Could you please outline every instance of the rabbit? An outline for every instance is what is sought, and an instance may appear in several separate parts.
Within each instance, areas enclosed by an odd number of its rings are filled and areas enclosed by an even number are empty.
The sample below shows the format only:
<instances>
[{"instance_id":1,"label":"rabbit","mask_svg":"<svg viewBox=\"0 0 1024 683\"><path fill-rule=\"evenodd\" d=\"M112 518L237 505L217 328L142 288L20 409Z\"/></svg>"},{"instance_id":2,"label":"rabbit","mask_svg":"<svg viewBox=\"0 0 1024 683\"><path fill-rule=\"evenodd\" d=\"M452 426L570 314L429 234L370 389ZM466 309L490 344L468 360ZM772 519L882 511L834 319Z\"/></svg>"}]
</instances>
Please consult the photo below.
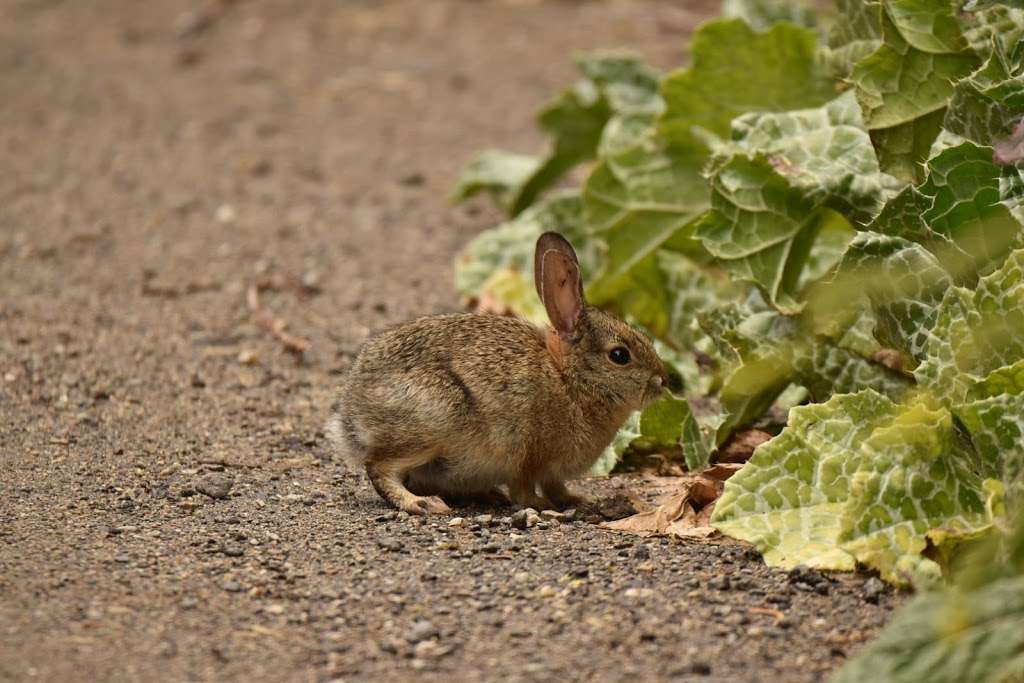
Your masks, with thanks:
<instances>
[{"instance_id":1,"label":"rabbit","mask_svg":"<svg viewBox=\"0 0 1024 683\"><path fill-rule=\"evenodd\" d=\"M364 468L373 487L388 504L412 514L443 513L451 510L442 498L498 494L506 484L512 502L525 508L564 509L586 503L563 483L586 473L613 438L626 416L658 399L670 379L650 340L636 329L590 305L584 300L579 263L571 244L558 233L546 232L538 238L535 251L535 285L552 326L544 330L518 317L473 313L427 316L393 327L368 340L358 353L325 430L334 447L353 469Z\"/></svg>"}]
</instances>

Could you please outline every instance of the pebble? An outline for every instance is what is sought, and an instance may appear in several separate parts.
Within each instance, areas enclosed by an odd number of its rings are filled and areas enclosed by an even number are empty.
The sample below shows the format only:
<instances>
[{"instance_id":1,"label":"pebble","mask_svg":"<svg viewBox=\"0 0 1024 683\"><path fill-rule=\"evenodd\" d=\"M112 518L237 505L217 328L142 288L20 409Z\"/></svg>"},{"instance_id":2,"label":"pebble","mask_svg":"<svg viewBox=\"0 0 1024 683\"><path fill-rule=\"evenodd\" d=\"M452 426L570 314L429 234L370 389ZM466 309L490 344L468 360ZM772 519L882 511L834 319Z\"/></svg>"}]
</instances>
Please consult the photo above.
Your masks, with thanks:
<instances>
[{"instance_id":1,"label":"pebble","mask_svg":"<svg viewBox=\"0 0 1024 683\"><path fill-rule=\"evenodd\" d=\"M224 590L230 592L242 592L242 587L238 582L231 580L226 580L220 585Z\"/></svg>"},{"instance_id":2,"label":"pebble","mask_svg":"<svg viewBox=\"0 0 1024 683\"><path fill-rule=\"evenodd\" d=\"M448 527L455 528L461 527L465 525L465 519L461 517L454 517L448 521Z\"/></svg>"},{"instance_id":3,"label":"pebble","mask_svg":"<svg viewBox=\"0 0 1024 683\"><path fill-rule=\"evenodd\" d=\"M210 472L199 478L195 484L195 490L215 499L222 499L227 498L233 485L234 481L231 475L221 472Z\"/></svg>"},{"instance_id":4,"label":"pebble","mask_svg":"<svg viewBox=\"0 0 1024 683\"><path fill-rule=\"evenodd\" d=\"M531 528L540 524L541 518L537 511L532 508L525 508L513 514L511 518L511 524L514 528L523 529Z\"/></svg>"},{"instance_id":5,"label":"pebble","mask_svg":"<svg viewBox=\"0 0 1024 683\"><path fill-rule=\"evenodd\" d=\"M474 517L474 522L484 527L489 526L493 523L493 516L489 514L482 514Z\"/></svg>"},{"instance_id":6,"label":"pebble","mask_svg":"<svg viewBox=\"0 0 1024 683\"><path fill-rule=\"evenodd\" d=\"M885 591L885 585L878 577L871 577L864 583L863 590L863 597L866 603L877 604L881 596Z\"/></svg>"},{"instance_id":7,"label":"pebble","mask_svg":"<svg viewBox=\"0 0 1024 683\"><path fill-rule=\"evenodd\" d=\"M435 625L428 620L422 619L415 621L405 637L409 643L418 643L439 636L439 631Z\"/></svg>"},{"instance_id":8,"label":"pebble","mask_svg":"<svg viewBox=\"0 0 1024 683\"><path fill-rule=\"evenodd\" d=\"M244 553L244 548L240 546L234 545L228 545L224 546L222 550L223 554L229 557L241 557Z\"/></svg>"}]
</instances>

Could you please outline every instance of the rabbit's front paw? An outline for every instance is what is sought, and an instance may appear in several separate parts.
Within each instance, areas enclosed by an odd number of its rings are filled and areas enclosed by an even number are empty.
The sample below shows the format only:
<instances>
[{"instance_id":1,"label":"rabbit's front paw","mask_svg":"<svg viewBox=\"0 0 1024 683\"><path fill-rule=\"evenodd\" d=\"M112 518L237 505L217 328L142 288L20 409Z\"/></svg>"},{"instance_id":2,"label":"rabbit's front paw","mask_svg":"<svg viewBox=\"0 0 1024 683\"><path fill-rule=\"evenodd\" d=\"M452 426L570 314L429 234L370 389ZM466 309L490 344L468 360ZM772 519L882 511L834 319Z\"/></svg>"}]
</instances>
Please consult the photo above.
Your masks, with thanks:
<instances>
[{"instance_id":1,"label":"rabbit's front paw","mask_svg":"<svg viewBox=\"0 0 1024 683\"><path fill-rule=\"evenodd\" d=\"M408 496L400 505L400 509L413 515L442 514L447 513L451 511L448 505L438 496L429 496L425 497L415 496Z\"/></svg>"}]
</instances>

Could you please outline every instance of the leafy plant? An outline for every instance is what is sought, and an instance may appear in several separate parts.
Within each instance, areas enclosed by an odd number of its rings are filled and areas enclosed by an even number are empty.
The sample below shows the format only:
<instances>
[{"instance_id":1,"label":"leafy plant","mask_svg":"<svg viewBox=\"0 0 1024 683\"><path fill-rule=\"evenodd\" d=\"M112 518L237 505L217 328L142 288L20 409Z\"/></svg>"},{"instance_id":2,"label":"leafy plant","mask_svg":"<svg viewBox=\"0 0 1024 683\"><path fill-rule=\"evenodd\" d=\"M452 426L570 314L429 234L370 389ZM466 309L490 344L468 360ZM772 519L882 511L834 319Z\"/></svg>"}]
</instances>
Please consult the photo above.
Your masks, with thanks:
<instances>
[{"instance_id":1,"label":"leafy plant","mask_svg":"<svg viewBox=\"0 0 1024 683\"><path fill-rule=\"evenodd\" d=\"M707 22L692 36L690 66L659 76L635 57L597 52L577 59L584 78L541 112L540 124L553 140L543 158L490 150L469 164L455 196L488 190L509 212L510 220L477 238L458 259L455 278L464 297L540 319L529 270L532 241L543 229L561 229L580 249L590 299L647 329L686 388L630 420L598 466L605 473L632 443L678 451L690 469L705 467L738 430L754 425L775 434L726 485L711 522L725 534L754 542L769 564L837 569L872 568L892 583L926 585L947 578L964 547L1005 527L1005 516L1024 507L1024 63L1024 10L1016 3L975 2L964 7L950 0L839 0L830 30L817 27L811 11L776 0L729 0L725 17ZM589 163L583 186L549 192L570 169Z\"/></svg>"}]
</instances>

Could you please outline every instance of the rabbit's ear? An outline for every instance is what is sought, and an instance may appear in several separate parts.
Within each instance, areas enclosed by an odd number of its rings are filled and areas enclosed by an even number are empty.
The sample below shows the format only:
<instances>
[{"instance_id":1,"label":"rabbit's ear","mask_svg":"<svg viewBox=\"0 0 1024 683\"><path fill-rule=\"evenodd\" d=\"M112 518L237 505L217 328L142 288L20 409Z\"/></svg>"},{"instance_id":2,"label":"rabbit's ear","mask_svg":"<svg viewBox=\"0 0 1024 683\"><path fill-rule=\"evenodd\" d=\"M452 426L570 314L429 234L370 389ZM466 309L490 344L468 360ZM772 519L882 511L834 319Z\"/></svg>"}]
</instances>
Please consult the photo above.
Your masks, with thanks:
<instances>
[{"instance_id":1,"label":"rabbit's ear","mask_svg":"<svg viewBox=\"0 0 1024 683\"><path fill-rule=\"evenodd\" d=\"M565 238L554 232L546 232L540 236L537 242L535 254L535 282L538 294L546 309L549 319L553 326L563 338L570 339L574 336L584 305L580 268L573 248Z\"/></svg>"}]
</instances>

